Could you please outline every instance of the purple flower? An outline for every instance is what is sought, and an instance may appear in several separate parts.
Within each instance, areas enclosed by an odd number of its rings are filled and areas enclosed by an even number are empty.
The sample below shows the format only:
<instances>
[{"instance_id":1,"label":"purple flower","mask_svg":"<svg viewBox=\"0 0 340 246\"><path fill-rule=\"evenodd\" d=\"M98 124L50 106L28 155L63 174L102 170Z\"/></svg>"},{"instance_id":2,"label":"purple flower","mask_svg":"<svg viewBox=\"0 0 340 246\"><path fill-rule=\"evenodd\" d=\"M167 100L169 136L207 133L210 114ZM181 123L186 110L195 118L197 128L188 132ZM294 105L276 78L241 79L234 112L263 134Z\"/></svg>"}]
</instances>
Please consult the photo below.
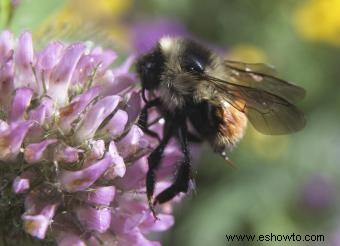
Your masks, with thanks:
<instances>
[{"instance_id":1,"label":"purple flower","mask_svg":"<svg viewBox=\"0 0 340 246\"><path fill-rule=\"evenodd\" d=\"M110 245L158 245L160 243L147 239L148 233L166 230L174 224L171 202L158 207L160 220L155 221L146 201L144 180L147 169L147 156L157 143L155 139L146 136L136 124L142 105L140 96L135 90L136 76L128 71L134 57L130 57L120 66L111 70L110 66L117 56L115 52L97 47L91 49L82 43L67 45L57 42L52 42L39 52L34 49L31 33L25 32L16 41L10 32L3 31L0 36L0 178L9 181L7 186L0 191L7 195L0 198L2 204L17 204L23 213L16 216L21 219L23 231L41 240L51 236L60 245L101 245L102 241ZM161 181L157 184L156 194L172 175L175 160L179 153L172 143L166 150L167 156L164 161L165 169L158 173ZM0 210L1 218L6 218L6 211L12 211L9 207ZM8 223L5 230L18 230L18 226ZM154 127L158 132L162 125L155 124ZM1 199L15 199L7 201Z\"/></svg>"},{"instance_id":2,"label":"purple flower","mask_svg":"<svg viewBox=\"0 0 340 246\"><path fill-rule=\"evenodd\" d=\"M174 20L166 19L157 19L159 20L148 21L150 22L139 23L135 25L132 32L134 47L137 53L142 53L146 52L154 46L158 42L161 37L166 36L183 36L188 34L187 30L181 23Z\"/></svg>"},{"instance_id":3,"label":"purple flower","mask_svg":"<svg viewBox=\"0 0 340 246\"><path fill-rule=\"evenodd\" d=\"M328 177L320 175L314 175L307 180L302 188L302 194L300 202L304 209L313 213L327 211L335 205L336 193L336 186L334 182Z\"/></svg>"}]
</instances>

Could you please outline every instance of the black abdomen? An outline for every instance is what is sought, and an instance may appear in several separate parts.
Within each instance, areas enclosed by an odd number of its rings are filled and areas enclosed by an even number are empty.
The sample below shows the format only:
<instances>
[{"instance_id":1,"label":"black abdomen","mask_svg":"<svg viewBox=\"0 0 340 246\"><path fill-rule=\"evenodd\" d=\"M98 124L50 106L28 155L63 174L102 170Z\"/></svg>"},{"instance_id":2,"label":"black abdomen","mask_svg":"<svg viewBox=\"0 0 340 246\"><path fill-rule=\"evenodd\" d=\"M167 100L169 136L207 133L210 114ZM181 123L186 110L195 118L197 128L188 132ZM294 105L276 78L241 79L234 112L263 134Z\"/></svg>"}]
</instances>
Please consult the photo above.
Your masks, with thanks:
<instances>
[{"instance_id":1,"label":"black abdomen","mask_svg":"<svg viewBox=\"0 0 340 246\"><path fill-rule=\"evenodd\" d=\"M213 140L215 137L219 128L220 123L221 124L220 120L217 116L217 108L206 101L203 101L202 103L189 105L188 108L187 113L189 120L195 129L200 135L202 137L207 140Z\"/></svg>"}]
</instances>

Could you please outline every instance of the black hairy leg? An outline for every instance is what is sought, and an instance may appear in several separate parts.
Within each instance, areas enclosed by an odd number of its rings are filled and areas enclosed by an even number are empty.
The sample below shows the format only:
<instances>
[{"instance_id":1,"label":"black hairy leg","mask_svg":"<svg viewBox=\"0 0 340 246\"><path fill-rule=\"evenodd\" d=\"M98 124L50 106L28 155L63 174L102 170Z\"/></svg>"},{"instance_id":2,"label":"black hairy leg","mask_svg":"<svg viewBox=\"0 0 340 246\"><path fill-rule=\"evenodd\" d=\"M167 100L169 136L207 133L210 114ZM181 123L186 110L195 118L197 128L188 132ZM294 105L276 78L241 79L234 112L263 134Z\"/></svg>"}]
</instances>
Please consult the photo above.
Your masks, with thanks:
<instances>
[{"instance_id":1,"label":"black hairy leg","mask_svg":"<svg viewBox=\"0 0 340 246\"><path fill-rule=\"evenodd\" d=\"M191 178L191 173L190 154L188 149L187 138L187 133L188 135L186 124L182 124L180 128L178 128L178 139L180 143L183 155L183 158L177 171L175 179L172 185L160 193L155 199L153 205L155 205L158 203L163 203L169 201L181 192L187 193L189 185Z\"/></svg>"},{"instance_id":2,"label":"black hairy leg","mask_svg":"<svg viewBox=\"0 0 340 246\"><path fill-rule=\"evenodd\" d=\"M161 161L165 148L169 142L175 131L176 127L176 126L172 120L167 120L165 123L163 133L163 137L160 141L159 145L154 149L148 157L148 171L146 177L146 189L147 197L149 204L151 210L156 218L155 212L153 206L152 200L154 192L155 185L156 179L155 172L159 167L161 163Z\"/></svg>"},{"instance_id":3,"label":"black hairy leg","mask_svg":"<svg viewBox=\"0 0 340 246\"><path fill-rule=\"evenodd\" d=\"M159 97L155 99L147 102L143 108L139 117L138 124L138 125L143 131L143 132L152 137L157 138L160 142L161 140L158 134L148 128L148 111L150 108L158 106L160 103Z\"/></svg>"}]
</instances>

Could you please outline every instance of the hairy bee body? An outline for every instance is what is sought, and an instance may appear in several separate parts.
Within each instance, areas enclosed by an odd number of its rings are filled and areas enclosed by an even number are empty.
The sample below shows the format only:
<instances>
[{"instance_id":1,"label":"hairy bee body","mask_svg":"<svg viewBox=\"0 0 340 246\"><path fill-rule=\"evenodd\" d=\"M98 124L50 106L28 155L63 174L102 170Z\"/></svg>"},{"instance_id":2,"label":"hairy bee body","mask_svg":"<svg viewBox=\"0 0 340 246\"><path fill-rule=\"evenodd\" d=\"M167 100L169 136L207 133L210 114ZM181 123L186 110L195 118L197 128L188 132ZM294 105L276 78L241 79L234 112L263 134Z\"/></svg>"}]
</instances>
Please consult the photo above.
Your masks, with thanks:
<instances>
[{"instance_id":1,"label":"hairy bee body","mask_svg":"<svg viewBox=\"0 0 340 246\"><path fill-rule=\"evenodd\" d=\"M149 108L155 107L165 120L163 135L158 146L149 156L149 170L146 178L147 194L150 204L150 208L153 209L153 204L166 202L179 193L188 191L190 176L190 156L187 144L196 134L200 140L208 141L214 150L227 159L230 151L243 136L249 120L256 129L265 134L284 134L294 132L304 128L305 120L302 112L293 104L304 97L304 90L276 77L273 69L263 64L250 64L225 60L207 48L190 39L165 37L149 52L141 56L137 62L137 72L141 81L145 106L140 117L140 124L145 132L156 137L156 133L147 128L147 113ZM154 190L155 178L155 171L160 165L164 149L171 137L176 137L181 144L183 159L173 184L157 196L155 200L151 202ZM146 99L145 91L149 92Z\"/></svg>"},{"instance_id":2,"label":"hairy bee body","mask_svg":"<svg viewBox=\"0 0 340 246\"><path fill-rule=\"evenodd\" d=\"M196 66L207 74L221 78L225 78L225 70L223 64L223 60L207 49L190 40L169 38L163 38L155 49L154 54L161 57L156 59L163 64L159 69L159 83L155 89L161 101L163 111L173 112L177 110L183 111L187 116L188 120L201 138L208 141L212 146L214 150L225 156L236 143L243 137L247 121L246 115L232 107L228 102L221 98L211 82L198 78L192 66ZM219 102L219 105L215 105L210 102Z\"/></svg>"}]
</instances>

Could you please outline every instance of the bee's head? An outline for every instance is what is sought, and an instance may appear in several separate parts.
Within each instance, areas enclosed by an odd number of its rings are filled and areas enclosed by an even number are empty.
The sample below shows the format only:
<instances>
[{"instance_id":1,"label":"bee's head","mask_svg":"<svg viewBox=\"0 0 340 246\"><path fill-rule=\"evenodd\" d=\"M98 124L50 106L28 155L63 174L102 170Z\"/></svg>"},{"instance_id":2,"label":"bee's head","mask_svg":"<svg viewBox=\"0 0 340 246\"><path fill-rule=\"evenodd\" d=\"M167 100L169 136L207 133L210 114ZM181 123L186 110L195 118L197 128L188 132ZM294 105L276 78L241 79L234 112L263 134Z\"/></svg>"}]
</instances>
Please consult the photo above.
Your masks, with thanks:
<instances>
[{"instance_id":1,"label":"bee's head","mask_svg":"<svg viewBox=\"0 0 340 246\"><path fill-rule=\"evenodd\" d=\"M153 50L146 54L141 56L138 60L137 63L137 72L140 78L142 85L142 87L148 90L152 90L155 89L159 86L160 82L160 78L164 68L165 59L159 46L156 46Z\"/></svg>"},{"instance_id":2,"label":"bee's head","mask_svg":"<svg viewBox=\"0 0 340 246\"><path fill-rule=\"evenodd\" d=\"M148 53L140 57L137 62L137 72L139 75L143 88L149 90L157 89L162 83L167 85L167 87L176 90L191 90L193 85L198 77L202 76L205 72L206 68L211 62L211 52L207 48L192 40L184 38L179 38L163 37L159 42L155 48Z\"/></svg>"}]
</instances>

